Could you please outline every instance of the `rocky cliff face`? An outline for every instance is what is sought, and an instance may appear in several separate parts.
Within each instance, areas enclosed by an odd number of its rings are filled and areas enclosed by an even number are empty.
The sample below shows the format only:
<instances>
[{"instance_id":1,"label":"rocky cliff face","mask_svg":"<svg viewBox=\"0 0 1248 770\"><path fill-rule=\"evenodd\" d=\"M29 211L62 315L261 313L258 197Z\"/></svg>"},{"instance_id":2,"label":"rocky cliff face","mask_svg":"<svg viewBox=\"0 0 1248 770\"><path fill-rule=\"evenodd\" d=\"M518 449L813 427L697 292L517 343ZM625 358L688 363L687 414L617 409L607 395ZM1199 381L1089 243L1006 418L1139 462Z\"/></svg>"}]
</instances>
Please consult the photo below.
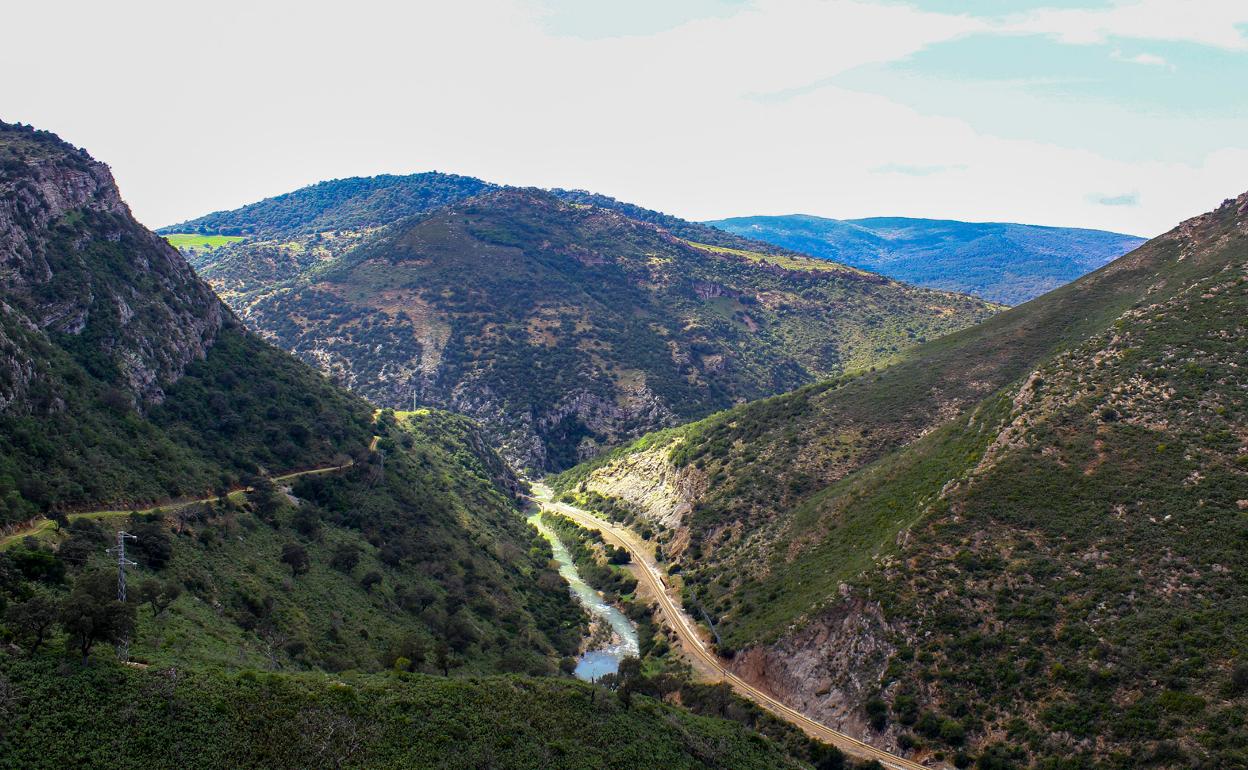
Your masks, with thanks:
<instances>
[{"instance_id":1,"label":"rocky cliff face","mask_svg":"<svg viewBox=\"0 0 1248 770\"><path fill-rule=\"evenodd\" d=\"M823 723L854 735L867 735L868 723L861 705L879 692L888 662L896 652L897 629L889 626L878 604L853 597L847 586L842 586L842 596L836 598L833 605L809 624L783 637L772 645L751 648L737 655L731 663L734 672ZM895 734L881 736L886 748L896 750Z\"/></svg>"},{"instance_id":2,"label":"rocky cliff face","mask_svg":"<svg viewBox=\"0 0 1248 770\"><path fill-rule=\"evenodd\" d=\"M162 402L165 388L177 380L190 362L204 357L229 313L176 250L133 220L107 167L45 133L0 122L0 284L5 296L3 311L0 410L33 408L29 396L37 368L25 336L43 331L100 378L110 382L137 406ZM43 406L55 408L56 398Z\"/></svg>"},{"instance_id":3,"label":"rocky cliff face","mask_svg":"<svg viewBox=\"0 0 1248 770\"><path fill-rule=\"evenodd\" d=\"M661 529L674 530L679 540L687 524L686 519L698 498L705 492L708 482L706 476L694 467L677 468L669 460L670 452L682 439L677 438L637 452L624 454L589 473L576 490L596 493L605 497L621 500L644 519Z\"/></svg>"}]
</instances>

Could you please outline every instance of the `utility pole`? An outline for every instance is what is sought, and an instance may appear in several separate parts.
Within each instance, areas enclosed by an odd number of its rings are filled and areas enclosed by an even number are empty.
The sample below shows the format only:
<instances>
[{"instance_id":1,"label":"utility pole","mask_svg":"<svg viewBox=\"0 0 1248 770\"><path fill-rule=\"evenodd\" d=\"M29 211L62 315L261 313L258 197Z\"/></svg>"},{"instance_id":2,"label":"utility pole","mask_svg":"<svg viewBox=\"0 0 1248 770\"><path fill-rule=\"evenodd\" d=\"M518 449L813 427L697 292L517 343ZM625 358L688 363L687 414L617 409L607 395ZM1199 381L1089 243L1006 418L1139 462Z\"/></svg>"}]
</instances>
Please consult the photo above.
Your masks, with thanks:
<instances>
[{"instance_id":1,"label":"utility pole","mask_svg":"<svg viewBox=\"0 0 1248 770\"><path fill-rule=\"evenodd\" d=\"M124 531L117 531L117 545L105 550L111 554L116 554L118 561L118 584L117 595L118 601L124 604L127 599L126 566L138 566L135 562L128 560L125 554L125 543L126 539L138 540L138 537ZM119 658L123 661L128 660L128 639L122 639L117 646Z\"/></svg>"}]
</instances>

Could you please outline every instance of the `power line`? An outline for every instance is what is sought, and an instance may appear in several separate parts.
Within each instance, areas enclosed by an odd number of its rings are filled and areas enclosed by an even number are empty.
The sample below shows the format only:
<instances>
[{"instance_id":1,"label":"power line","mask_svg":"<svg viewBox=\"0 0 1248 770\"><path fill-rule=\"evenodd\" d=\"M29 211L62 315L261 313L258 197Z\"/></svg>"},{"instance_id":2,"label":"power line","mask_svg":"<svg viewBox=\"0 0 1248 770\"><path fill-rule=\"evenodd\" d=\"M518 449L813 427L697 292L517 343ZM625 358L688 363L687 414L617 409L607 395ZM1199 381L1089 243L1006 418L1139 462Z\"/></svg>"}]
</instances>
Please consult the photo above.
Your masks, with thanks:
<instances>
[{"instance_id":1,"label":"power line","mask_svg":"<svg viewBox=\"0 0 1248 770\"><path fill-rule=\"evenodd\" d=\"M131 534L124 531L119 530L117 534L117 545L111 548L105 549L108 553L116 555L118 560L118 582L117 597L119 602L125 604L127 600L126 566L137 566L137 563L126 558L125 551L125 543L126 539L138 540L137 536ZM128 660L128 638L123 638L117 643L118 657L123 661Z\"/></svg>"}]
</instances>

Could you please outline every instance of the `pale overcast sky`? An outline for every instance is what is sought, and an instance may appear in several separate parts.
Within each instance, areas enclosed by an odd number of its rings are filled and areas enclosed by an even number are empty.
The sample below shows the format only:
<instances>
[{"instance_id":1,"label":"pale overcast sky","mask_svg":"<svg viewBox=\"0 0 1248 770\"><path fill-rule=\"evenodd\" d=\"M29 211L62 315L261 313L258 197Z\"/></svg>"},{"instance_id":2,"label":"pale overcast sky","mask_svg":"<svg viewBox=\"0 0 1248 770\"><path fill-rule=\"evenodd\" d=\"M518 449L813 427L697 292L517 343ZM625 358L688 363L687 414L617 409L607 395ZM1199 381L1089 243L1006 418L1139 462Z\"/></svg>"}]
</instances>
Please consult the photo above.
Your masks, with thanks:
<instances>
[{"instance_id":1,"label":"pale overcast sky","mask_svg":"<svg viewBox=\"0 0 1248 770\"><path fill-rule=\"evenodd\" d=\"M216 0L196 3L40 0L4 8L0 118L50 129L110 164L136 215L153 228L335 177L436 170L467 174L502 183L585 188L693 219L800 212L835 217L902 215L1082 226L1153 235L1248 188L1248 3L1243 0L916 0L912 2L809 0L445 0L434 2Z\"/></svg>"}]
</instances>

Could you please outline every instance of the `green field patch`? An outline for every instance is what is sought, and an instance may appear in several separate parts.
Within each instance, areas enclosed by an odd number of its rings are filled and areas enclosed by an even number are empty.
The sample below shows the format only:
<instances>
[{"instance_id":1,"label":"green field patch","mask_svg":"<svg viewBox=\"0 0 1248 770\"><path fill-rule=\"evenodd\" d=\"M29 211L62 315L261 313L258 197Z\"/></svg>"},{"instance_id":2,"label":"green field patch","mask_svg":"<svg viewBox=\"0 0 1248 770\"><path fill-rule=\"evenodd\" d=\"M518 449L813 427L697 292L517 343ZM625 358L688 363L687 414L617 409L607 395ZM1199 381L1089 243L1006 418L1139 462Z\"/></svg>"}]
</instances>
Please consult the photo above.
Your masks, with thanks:
<instances>
[{"instance_id":1,"label":"green field patch","mask_svg":"<svg viewBox=\"0 0 1248 770\"><path fill-rule=\"evenodd\" d=\"M244 240L243 236L208 235L189 233L175 233L163 236L171 245L180 250L212 251L229 244Z\"/></svg>"},{"instance_id":2,"label":"green field patch","mask_svg":"<svg viewBox=\"0 0 1248 770\"><path fill-rule=\"evenodd\" d=\"M788 270L803 271L819 271L868 275L867 271L861 270L828 260L811 257L797 256L784 256L688 241L683 241L688 245L709 253L743 258L752 262L772 264Z\"/></svg>"}]
</instances>

